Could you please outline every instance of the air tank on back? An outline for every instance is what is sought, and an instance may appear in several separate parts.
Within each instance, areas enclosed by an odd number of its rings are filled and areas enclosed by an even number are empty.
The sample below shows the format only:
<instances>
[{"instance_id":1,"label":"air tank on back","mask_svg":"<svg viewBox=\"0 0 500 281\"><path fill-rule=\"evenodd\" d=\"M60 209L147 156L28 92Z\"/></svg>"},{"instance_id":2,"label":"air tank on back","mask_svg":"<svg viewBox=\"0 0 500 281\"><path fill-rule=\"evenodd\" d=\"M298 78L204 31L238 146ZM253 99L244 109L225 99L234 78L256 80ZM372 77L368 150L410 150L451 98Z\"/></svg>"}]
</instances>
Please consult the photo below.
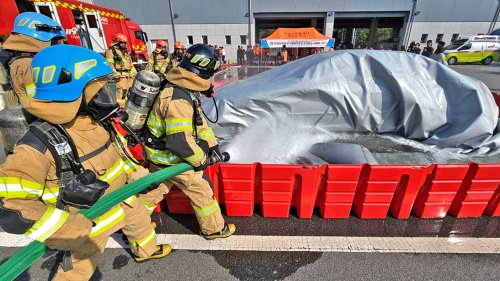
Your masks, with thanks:
<instances>
[{"instance_id":1,"label":"air tank on back","mask_svg":"<svg viewBox=\"0 0 500 281\"><path fill-rule=\"evenodd\" d=\"M23 112L17 97L14 93L10 84L6 69L0 63L0 164L5 160L5 154L11 151L18 140L24 135L28 128L28 125L23 114Z\"/></svg>"},{"instance_id":2,"label":"air tank on back","mask_svg":"<svg viewBox=\"0 0 500 281\"><path fill-rule=\"evenodd\" d=\"M124 123L133 130L138 131L142 129L145 123L148 114L160 89L161 81L158 75L153 72L146 70L141 70L135 77L128 99L125 109L128 115L128 120Z\"/></svg>"},{"instance_id":3,"label":"air tank on back","mask_svg":"<svg viewBox=\"0 0 500 281\"><path fill-rule=\"evenodd\" d=\"M0 94L0 98L4 103L4 108L0 110L0 136L4 152L8 153L13 150L14 146L17 142L26 132L28 128L28 125L24 116L23 113L22 107L11 100L13 96L12 91L8 91ZM0 160L2 158L0 152ZM9 99L5 97L10 96Z\"/></svg>"}]
</instances>

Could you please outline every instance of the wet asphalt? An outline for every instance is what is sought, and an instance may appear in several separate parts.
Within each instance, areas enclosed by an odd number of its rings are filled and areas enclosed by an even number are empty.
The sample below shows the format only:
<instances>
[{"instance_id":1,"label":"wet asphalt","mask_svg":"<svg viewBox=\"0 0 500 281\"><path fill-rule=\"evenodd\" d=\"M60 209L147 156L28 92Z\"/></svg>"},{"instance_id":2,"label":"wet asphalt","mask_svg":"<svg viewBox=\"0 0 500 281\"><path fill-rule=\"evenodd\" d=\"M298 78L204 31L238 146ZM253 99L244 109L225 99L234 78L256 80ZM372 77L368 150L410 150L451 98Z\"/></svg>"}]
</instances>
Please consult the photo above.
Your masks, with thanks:
<instances>
[{"instance_id":1,"label":"wet asphalt","mask_svg":"<svg viewBox=\"0 0 500 281\"><path fill-rule=\"evenodd\" d=\"M300 219L293 213L293 209L288 218L263 218L259 213L258 207L252 217L225 217L227 222L234 223L237 227L239 235L286 236L350 236L373 237L467 237L500 238L500 218L485 216L477 218L456 218L448 216L442 219L420 219L413 216L406 220L400 220L390 217L383 219L359 219L353 215L348 219L322 219L316 211L311 219ZM164 212L154 213L152 218L157 224L158 233L177 234L198 234L199 228L194 215L176 214L168 214Z\"/></svg>"},{"instance_id":2,"label":"wet asphalt","mask_svg":"<svg viewBox=\"0 0 500 281\"><path fill-rule=\"evenodd\" d=\"M500 62L495 62L489 65L483 65L479 63L453 65L449 67L460 73L474 78L480 80L486 84L491 91L500 94Z\"/></svg>"},{"instance_id":3,"label":"wet asphalt","mask_svg":"<svg viewBox=\"0 0 500 281\"><path fill-rule=\"evenodd\" d=\"M135 263L126 249L107 249L92 280L285 280L497 280L500 275L500 254L425 254L403 253L331 253L309 252L266 252L244 251L200 251L174 250L169 257L140 264ZM227 221L237 224L237 234L242 235L345 236L408 237L412 236L435 237L479 237L500 238L500 218L483 217L472 219L460 219L449 217L442 219L419 219L412 217L407 220L398 220L394 218L371 220L362 220L353 216L348 219L322 219L316 214L310 219L299 219L292 212L288 218L276 219L264 218L257 212L251 217L225 217ZM158 223L157 233L194 234L198 233L198 226L194 215L170 214L166 212L153 213L153 220ZM15 280L50 280L62 255L52 252ZM14 253L18 249L8 248L0 248L0 261Z\"/></svg>"}]
</instances>

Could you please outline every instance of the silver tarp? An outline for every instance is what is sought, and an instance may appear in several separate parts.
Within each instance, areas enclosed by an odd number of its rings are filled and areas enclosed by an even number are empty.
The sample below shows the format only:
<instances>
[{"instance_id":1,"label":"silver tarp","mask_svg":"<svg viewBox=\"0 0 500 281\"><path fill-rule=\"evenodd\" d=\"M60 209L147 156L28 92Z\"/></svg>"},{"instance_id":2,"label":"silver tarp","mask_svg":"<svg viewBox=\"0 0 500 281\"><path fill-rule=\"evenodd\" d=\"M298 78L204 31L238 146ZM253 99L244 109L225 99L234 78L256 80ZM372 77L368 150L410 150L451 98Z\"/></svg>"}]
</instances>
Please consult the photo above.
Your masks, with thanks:
<instances>
[{"instance_id":1,"label":"silver tarp","mask_svg":"<svg viewBox=\"0 0 500 281\"><path fill-rule=\"evenodd\" d=\"M240 145L250 145L256 148L286 146L295 140L317 143L330 140L324 133L339 133L374 134L406 139L441 148L455 148L458 152L482 154L498 150L500 137L497 133L498 109L487 86L478 80L462 75L447 67L423 56L403 52L383 51L346 50L316 54L284 65L246 79L223 86L216 90L216 102L219 113L219 122L211 125L216 135L226 144L243 135L245 139ZM203 108L209 117L214 117L216 113L212 101L204 99Z\"/></svg>"}]
</instances>

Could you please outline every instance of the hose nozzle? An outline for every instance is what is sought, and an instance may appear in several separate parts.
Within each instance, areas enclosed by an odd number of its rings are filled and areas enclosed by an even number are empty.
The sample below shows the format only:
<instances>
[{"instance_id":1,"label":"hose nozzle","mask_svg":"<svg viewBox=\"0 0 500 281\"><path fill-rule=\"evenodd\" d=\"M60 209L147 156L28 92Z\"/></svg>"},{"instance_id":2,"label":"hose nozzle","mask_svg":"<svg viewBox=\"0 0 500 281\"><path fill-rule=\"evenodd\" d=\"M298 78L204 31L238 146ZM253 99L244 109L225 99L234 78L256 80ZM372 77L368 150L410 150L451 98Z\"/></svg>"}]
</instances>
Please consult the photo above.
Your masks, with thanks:
<instances>
[{"instance_id":1,"label":"hose nozzle","mask_svg":"<svg viewBox=\"0 0 500 281\"><path fill-rule=\"evenodd\" d=\"M230 159L230 154L226 152L224 152L219 155L215 153L207 157L207 161L208 165L212 165L217 163L220 162L228 162Z\"/></svg>"}]
</instances>

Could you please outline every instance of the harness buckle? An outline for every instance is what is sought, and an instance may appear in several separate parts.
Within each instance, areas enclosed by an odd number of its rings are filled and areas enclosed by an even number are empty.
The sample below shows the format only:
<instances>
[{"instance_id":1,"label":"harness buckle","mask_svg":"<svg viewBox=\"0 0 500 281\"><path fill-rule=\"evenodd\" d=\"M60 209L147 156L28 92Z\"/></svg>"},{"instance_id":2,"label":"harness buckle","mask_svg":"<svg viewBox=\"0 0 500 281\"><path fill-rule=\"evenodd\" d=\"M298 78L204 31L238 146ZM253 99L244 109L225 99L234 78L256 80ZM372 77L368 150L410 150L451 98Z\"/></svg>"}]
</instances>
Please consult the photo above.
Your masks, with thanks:
<instances>
[{"instance_id":1,"label":"harness buckle","mask_svg":"<svg viewBox=\"0 0 500 281\"><path fill-rule=\"evenodd\" d=\"M49 138L49 143L55 148L58 154L58 155L63 156L68 154L72 152L71 148L68 142L66 141L64 141L60 143L56 143L54 140L50 139Z\"/></svg>"}]
</instances>

